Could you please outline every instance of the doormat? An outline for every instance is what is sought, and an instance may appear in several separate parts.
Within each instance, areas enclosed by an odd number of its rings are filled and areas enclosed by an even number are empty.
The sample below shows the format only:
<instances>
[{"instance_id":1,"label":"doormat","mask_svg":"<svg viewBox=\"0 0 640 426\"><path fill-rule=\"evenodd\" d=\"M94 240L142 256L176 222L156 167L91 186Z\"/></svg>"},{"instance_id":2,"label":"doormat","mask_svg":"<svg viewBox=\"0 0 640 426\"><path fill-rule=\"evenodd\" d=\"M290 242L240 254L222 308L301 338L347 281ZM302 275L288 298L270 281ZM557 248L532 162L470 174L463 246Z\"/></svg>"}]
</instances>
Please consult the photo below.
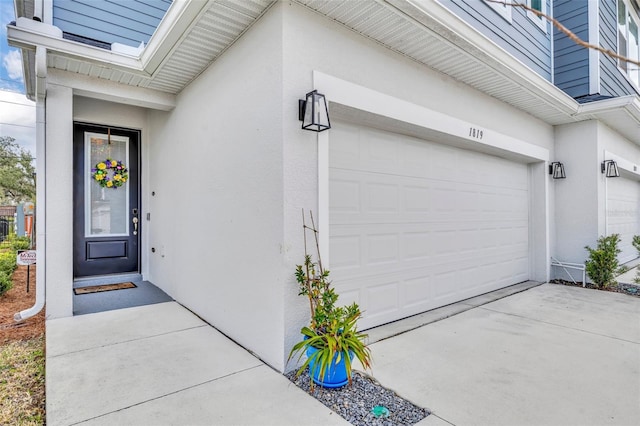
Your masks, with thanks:
<instances>
[{"instance_id":1,"label":"doormat","mask_svg":"<svg viewBox=\"0 0 640 426\"><path fill-rule=\"evenodd\" d=\"M126 282L122 283L105 285L100 285L84 287L74 289L74 294L77 295L95 293L117 290L125 289L136 288L137 286L131 282Z\"/></svg>"}]
</instances>

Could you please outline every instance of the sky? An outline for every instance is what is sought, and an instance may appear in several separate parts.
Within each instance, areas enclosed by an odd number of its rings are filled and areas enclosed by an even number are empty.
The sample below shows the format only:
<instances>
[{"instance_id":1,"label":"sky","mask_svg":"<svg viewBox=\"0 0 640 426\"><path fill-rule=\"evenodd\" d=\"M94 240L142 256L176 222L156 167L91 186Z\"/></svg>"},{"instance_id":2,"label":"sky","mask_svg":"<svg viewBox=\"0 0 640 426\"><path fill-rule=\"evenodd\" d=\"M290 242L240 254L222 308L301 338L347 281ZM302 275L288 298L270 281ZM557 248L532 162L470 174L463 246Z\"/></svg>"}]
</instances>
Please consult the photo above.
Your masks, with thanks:
<instances>
[{"instance_id":1,"label":"sky","mask_svg":"<svg viewBox=\"0 0 640 426\"><path fill-rule=\"evenodd\" d=\"M27 99L24 93L24 86L21 54L20 50L8 46L6 25L15 19L14 12L13 0L0 0L0 136L9 136L15 138L17 143L25 149L31 152L34 157L36 156L35 147L35 103Z\"/></svg>"}]
</instances>

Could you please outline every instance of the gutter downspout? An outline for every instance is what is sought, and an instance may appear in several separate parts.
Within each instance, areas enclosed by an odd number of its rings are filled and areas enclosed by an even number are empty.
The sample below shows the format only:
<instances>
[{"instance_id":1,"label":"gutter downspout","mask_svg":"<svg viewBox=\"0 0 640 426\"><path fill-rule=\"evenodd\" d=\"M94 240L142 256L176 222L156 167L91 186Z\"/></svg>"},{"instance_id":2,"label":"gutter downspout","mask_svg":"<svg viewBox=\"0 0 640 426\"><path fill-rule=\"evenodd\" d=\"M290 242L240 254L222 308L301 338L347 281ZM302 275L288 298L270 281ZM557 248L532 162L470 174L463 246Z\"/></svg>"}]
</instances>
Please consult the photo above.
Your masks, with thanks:
<instances>
[{"instance_id":1,"label":"gutter downspout","mask_svg":"<svg viewBox=\"0 0 640 426\"><path fill-rule=\"evenodd\" d=\"M36 284L36 300L33 306L14 315L14 321L23 321L39 313L45 305L46 261L45 255L46 241L46 155L45 145L46 133L46 117L45 112L47 65L47 49L41 46L37 46L35 56L35 70L36 80L35 84L36 110L36 171L36 239L37 243L36 254L37 261Z\"/></svg>"}]
</instances>

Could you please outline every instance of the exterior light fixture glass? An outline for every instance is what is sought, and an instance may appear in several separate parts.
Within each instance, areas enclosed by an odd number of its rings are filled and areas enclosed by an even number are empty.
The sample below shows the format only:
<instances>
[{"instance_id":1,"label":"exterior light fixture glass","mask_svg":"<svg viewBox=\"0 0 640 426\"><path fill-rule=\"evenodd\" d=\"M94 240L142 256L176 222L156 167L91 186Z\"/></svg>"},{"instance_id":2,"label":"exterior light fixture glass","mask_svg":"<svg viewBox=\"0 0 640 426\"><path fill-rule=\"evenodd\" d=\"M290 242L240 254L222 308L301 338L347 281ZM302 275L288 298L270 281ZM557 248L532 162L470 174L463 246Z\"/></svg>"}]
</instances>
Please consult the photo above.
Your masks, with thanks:
<instances>
[{"instance_id":1,"label":"exterior light fixture glass","mask_svg":"<svg viewBox=\"0 0 640 426\"><path fill-rule=\"evenodd\" d=\"M320 132L331 128L326 100L324 95L314 91L307 93L305 99L299 99L299 120L302 121L302 129L318 132Z\"/></svg>"},{"instance_id":2,"label":"exterior light fixture glass","mask_svg":"<svg viewBox=\"0 0 640 426\"><path fill-rule=\"evenodd\" d=\"M608 178L615 177L619 177L620 175L619 170L617 164L614 160L606 160L601 163L601 172Z\"/></svg>"},{"instance_id":3,"label":"exterior light fixture glass","mask_svg":"<svg viewBox=\"0 0 640 426\"><path fill-rule=\"evenodd\" d=\"M553 179L562 179L566 178L564 167L563 163L559 162L552 162L549 166L549 174L552 175Z\"/></svg>"}]
</instances>

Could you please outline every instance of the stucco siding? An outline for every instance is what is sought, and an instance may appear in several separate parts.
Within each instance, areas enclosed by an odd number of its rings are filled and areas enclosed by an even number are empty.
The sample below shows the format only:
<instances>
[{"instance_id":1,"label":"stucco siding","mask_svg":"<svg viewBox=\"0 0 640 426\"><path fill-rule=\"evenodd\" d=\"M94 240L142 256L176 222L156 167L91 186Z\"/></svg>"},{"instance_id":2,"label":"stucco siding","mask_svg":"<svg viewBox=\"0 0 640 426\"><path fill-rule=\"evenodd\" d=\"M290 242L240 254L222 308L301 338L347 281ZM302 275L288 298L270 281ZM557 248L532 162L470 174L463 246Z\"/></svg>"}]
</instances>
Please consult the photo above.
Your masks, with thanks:
<instances>
[{"instance_id":1,"label":"stucco siding","mask_svg":"<svg viewBox=\"0 0 640 426\"><path fill-rule=\"evenodd\" d=\"M170 112L150 112L149 177L148 184L150 220L150 280L161 287L177 300L276 368L283 369L283 288L285 280L283 265L283 233L282 76L282 31L279 16L271 12L259 21L217 61L179 94L176 108Z\"/></svg>"},{"instance_id":2,"label":"stucco siding","mask_svg":"<svg viewBox=\"0 0 640 426\"><path fill-rule=\"evenodd\" d=\"M586 258L585 245L593 245L598 236L598 189L600 182L600 177L597 148L598 144L598 123L593 120L579 123L557 126L555 130L556 138L556 158L564 163L567 179L559 180L555 185L555 228L556 232L554 257L561 261L568 262L583 263ZM552 278L558 277L567 278L561 269L557 268L553 272ZM574 272L573 276L581 279L581 275Z\"/></svg>"},{"instance_id":3,"label":"stucco siding","mask_svg":"<svg viewBox=\"0 0 640 426\"><path fill-rule=\"evenodd\" d=\"M59 27L62 31L109 43L116 42L136 47L142 42L147 43L171 3L171 0L130 0L126 1L106 0L54 0L53 5L53 25Z\"/></svg>"},{"instance_id":4,"label":"stucco siding","mask_svg":"<svg viewBox=\"0 0 640 426\"><path fill-rule=\"evenodd\" d=\"M589 95L589 51L576 43L554 27L554 84L573 97ZM554 17L566 27L583 40L589 41L588 12L588 3L568 0L556 0L553 4Z\"/></svg>"},{"instance_id":5,"label":"stucco siding","mask_svg":"<svg viewBox=\"0 0 640 426\"><path fill-rule=\"evenodd\" d=\"M544 31L529 18L523 9L514 7L511 11L511 23L503 18L489 5L481 0L442 0L441 3L472 26L546 79L551 81L551 46L550 27L548 23L543 24L548 29ZM547 10L550 10L550 2L547 0Z\"/></svg>"},{"instance_id":6,"label":"stucco siding","mask_svg":"<svg viewBox=\"0 0 640 426\"><path fill-rule=\"evenodd\" d=\"M322 185L317 176L323 172L319 170L318 145L325 137L331 138L331 130L320 136L300 130L300 124L296 119L296 100L314 88L327 95L330 105L330 114L336 119L341 118L338 106L331 103L333 94L321 86L314 87L313 72L318 71L372 90L509 135L553 151L553 127L529 115L438 72L416 63L298 5L280 4L268 13L284 12L284 152L285 230L287 277L288 288L285 293L285 352L300 337L298 329L308 321L308 307L297 293L293 277L294 265L303 259L301 208L315 210L319 221L323 221L322 206L318 206L318 189ZM542 226L538 232L546 239L546 230ZM535 178L546 180L546 176L541 173ZM331 253L325 260L331 265Z\"/></svg>"}]
</instances>

